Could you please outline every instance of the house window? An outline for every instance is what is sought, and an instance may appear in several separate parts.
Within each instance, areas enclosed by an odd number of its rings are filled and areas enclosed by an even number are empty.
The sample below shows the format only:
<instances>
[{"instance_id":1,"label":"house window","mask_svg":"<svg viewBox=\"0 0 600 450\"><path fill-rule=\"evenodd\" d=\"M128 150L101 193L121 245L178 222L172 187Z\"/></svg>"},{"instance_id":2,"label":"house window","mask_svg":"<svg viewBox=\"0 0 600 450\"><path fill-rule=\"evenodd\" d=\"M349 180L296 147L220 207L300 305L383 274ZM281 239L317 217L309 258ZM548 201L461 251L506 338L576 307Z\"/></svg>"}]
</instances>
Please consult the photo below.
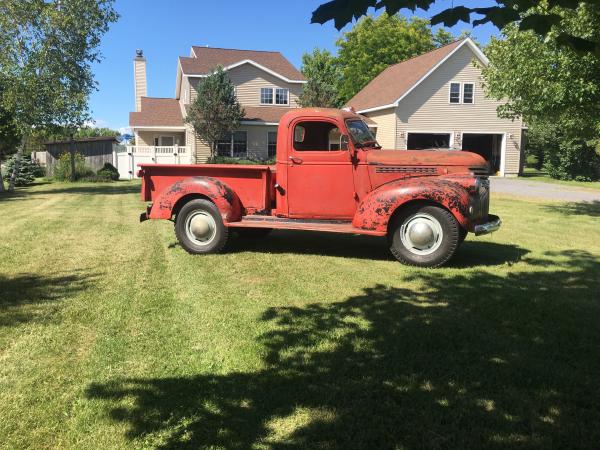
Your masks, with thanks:
<instances>
[{"instance_id":1,"label":"house window","mask_svg":"<svg viewBox=\"0 0 600 450\"><path fill-rule=\"evenodd\" d=\"M264 105L276 104L277 105L289 105L289 89L285 88L261 88L260 103Z\"/></svg>"},{"instance_id":2,"label":"house window","mask_svg":"<svg viewBox=\"0 0 600 450\"><path fill-rule=\"evenodd\" d=\"M277 131L270 131L272 132L268 132L268 141L267 145L268 149L268 158L272 158L276 156Z\"/></svg>"},{"instance_id":3,"label":"house window","mask_svg":"<svg viewBox=\"0 0 600 450\"><path fill-rule=\"evenodd\" d=\"M449 102L452 103L460 103L461 91L461 85L462 84L453 82L451 83L450 84L450 93Z\"/></svg>"},{"instance_id":4,"label":"house window","mask_svg":"<svg viewBox=\"0 0 600 450\"><path fill-rule=\"evenodd\" d=\"M474 101L474 84L472 83L464 83L463 86L463 103L468 104L472 104Z\"/></svg>"},{"instance_id":5,"label":"house window","mask_svg":"<svg viewBox=\"0 0 600 450\"><path fill-rule=\"evenodd\" d=\"M231 133L216 141L216 147L217 153L219 156L232 157L245 157L247 154L247 133L244 131L236 131Z\"/></svg>"},{"instance_id":6,"label":"house window","mask_svg":"<svg viewBox=\"0 0 600 450\"><path fill-rule=\"evenodd\" d=\"M260 103L263 104L272 104L273 102L273 89L271 88L261 88L261 96Z\"/></svg>"},{"instance_id":7,"label":"house window","mask_svg":"<svg viewBox=\"0 0 600 450\"><path fill-rule=\"evenodd\" d=\"M289 89L277 88L276 91L275 100L276 98L276 104L281 105L287 105L289 102Z\"/></svg>"}]
</instances>

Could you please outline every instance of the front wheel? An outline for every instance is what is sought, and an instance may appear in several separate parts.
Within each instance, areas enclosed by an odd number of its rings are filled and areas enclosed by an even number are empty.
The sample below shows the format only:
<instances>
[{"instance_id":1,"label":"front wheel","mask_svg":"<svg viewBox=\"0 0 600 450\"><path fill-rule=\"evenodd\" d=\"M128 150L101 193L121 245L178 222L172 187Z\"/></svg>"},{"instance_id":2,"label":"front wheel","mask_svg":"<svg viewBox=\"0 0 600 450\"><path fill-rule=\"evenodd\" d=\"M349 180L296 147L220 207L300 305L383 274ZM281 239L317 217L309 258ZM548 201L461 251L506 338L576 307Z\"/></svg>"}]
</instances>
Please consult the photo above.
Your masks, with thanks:
<instances>
[{"instance_id":1,"label":"front wheel","mask_svg":"<svg viewBox=\"0 0 600 450\"><path fill-rule=\"evenodd\" d=\"M224 226L221 216L218 209L215 204L207 200L201 199L194 199L185 204L176 216L175 230L177 238L181 246L188 252L192 254L198 254L219 253L225 246L228 239L228 228Z\"/></svg>"},{"instance_id":2,"label":"front wheel","mask_svg":"<svg viewBox=\"0 0 600 450\"><path fill-rule=\"evenodd\" d=\"M446 263L455 253L460 243L460 226L455 217L448 211L440 207L431 205L415 205L400 212L392 224L388 237L391 252L398 261L405 264L422 267L439 267Z\"/></svg>"}]
</instances>

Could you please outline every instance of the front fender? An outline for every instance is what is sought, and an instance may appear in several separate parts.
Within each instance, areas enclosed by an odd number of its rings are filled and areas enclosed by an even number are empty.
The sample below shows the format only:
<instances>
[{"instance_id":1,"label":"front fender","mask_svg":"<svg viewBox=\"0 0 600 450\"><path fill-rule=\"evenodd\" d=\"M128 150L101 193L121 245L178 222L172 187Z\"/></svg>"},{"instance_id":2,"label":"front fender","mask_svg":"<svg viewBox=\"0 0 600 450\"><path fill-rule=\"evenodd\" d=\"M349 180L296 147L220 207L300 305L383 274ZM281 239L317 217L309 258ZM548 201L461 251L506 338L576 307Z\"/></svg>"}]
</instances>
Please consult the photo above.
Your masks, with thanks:
<instances>
[{"instance_id":1,"label":"front fender","mask_svg":"<svg viewBox=\"0 0 600 450\"><path fill-rule=\"evenodd\" d=\"M174 213L174 209L178 202L186 196L199 195L208 198L216 205L220 212L224 222L240 221L243 209L240 199L237 194L226 184L215 178L199 176L200 177L189 177L175 183L159 195L153 203L152 207L149 214L149 219L171 219Z\"/></svg>"},{"instance_id":2,"label":"front fender","mask_svg":"<svg viewBox=\"0 0 600 450\"><path fill-rule=\"evenodd\" d=\"M452 213L462 227L469 229L468 209L469 205L469 196L468 187L472 182L472 177L436 177L434 178L417 178L406 180L398 180L383 185L373 191L361 201L353 220L353 226L362 229L383 232L387 232L388 223L394 212L404 204L413 201L427 201L441 205Z\"/></svg>"}]
</instances>

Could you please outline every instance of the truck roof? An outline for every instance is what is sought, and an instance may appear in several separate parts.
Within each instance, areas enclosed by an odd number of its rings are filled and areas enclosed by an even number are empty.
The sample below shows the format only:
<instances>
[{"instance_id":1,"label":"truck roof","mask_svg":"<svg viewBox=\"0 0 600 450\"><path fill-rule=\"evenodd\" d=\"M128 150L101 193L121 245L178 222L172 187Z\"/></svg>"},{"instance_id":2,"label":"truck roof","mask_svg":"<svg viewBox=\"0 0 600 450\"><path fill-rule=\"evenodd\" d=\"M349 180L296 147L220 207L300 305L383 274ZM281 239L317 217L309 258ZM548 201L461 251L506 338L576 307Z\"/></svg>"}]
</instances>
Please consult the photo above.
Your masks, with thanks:
<instances>
[{"instance_id":1,"label":"truck roof","mask_svg":"<svg viewBox=\"0 0 600 450\"><path fill-rule=\"evenodd\" d=\"M280 124L284 124L289 125L289 123L297 118L310 116L321 117L325 117L336 120L359 119L363 120L363 117L351 111L331 108L299 108L297 109L293 109L281 118Z\"/></svg>"}]
</instances>

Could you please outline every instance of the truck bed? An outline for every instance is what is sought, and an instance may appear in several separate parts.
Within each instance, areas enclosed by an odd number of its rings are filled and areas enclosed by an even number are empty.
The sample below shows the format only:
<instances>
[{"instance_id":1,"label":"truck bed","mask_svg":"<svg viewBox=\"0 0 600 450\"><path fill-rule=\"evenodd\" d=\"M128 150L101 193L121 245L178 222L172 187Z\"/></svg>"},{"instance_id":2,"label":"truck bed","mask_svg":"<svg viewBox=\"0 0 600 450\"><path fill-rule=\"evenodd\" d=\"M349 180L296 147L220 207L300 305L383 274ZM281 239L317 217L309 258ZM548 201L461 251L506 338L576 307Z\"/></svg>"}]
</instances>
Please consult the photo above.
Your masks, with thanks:
<instances>
[{"instance_id":1,"label":"truck bed","mask_svg":"<svg viewBox=\"0 0 600 450\"><path fill-rule=\"evenodd\" d=\"M171 188L174 184L187 178L196 177L212 177L228 185L239 197L245 210L249 214L271 210L274 197L275 171L274 166L264 165L225 165L209 164L187 165L157 164L140 164L140 175L142 179L142 201L152 202L165 190Z\"/></svg>"}]
</instances>

